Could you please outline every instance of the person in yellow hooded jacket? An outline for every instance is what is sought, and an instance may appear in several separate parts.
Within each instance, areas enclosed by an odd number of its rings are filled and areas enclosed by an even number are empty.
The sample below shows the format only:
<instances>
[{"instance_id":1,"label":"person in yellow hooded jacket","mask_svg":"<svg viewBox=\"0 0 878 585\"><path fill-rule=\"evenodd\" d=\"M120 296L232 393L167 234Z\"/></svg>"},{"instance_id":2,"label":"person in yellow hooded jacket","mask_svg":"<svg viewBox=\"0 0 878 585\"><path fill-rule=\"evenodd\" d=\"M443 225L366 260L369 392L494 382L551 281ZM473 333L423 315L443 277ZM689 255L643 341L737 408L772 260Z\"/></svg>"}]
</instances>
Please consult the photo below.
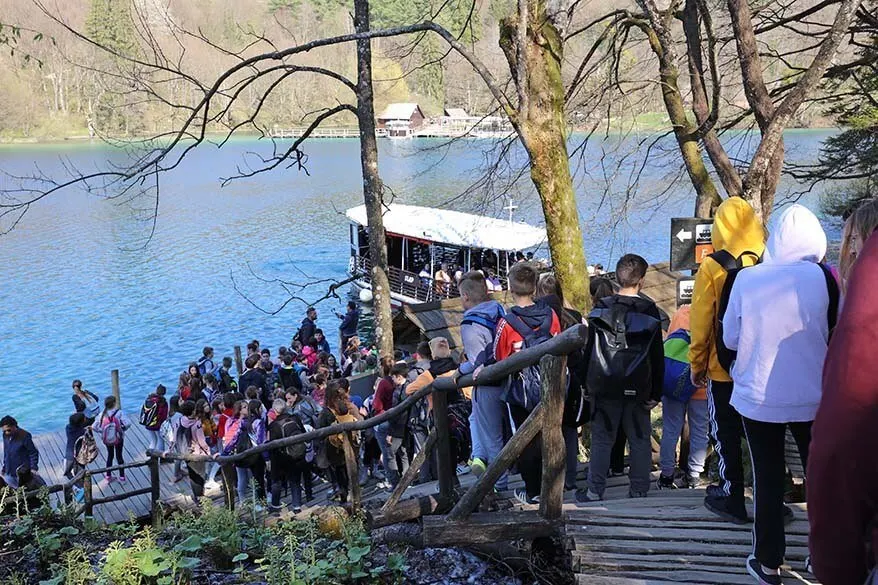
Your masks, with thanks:
<instances>
[{"instance_id":1,"label":"person in yellow hooded jacket","mask_svg":"<svg viewBox=\"0 0 878 585\"><path fill-rule=\"evenodd\" d=\"M708 486L705 507L727 520L740 525L749 522L744 503L743 465L741 443L743 432L741 417L730 404L733 388L732 378L719 362L717 352L718 310L727 274L727 270L713 254L704 259L696 275L690 316L691 338L689 353L692 381L696 387L707 386L710 429L719 461L720 482L718 486ZM765 230L751 205L741 198L733 197L723 202L716 211L712 232L712 241L715 253L726 250L739 266L751 266L759 262L765 247Z\"/></svg>"}]
</instances>

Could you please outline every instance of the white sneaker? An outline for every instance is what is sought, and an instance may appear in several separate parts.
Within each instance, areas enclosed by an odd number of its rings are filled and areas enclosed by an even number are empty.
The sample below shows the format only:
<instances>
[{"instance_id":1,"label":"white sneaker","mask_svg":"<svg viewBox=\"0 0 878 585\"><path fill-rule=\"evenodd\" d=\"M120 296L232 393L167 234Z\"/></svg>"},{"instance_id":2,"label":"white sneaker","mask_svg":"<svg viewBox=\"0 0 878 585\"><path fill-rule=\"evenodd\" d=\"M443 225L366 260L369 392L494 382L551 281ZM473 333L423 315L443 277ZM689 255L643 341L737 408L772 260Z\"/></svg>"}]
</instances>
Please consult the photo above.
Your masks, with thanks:
<instances>
[{"instance_id":1,"label":"white sneaker","mask_svg":"<svg viewBox=\"0 0 878 585\"><path fill-rule=\"evenodd\" d=\"M210 490L219 489L220 485L217 481L212 479L212 480L207 481L204 486L205 491L206 490Z\"/></svg>"}]
</instances>

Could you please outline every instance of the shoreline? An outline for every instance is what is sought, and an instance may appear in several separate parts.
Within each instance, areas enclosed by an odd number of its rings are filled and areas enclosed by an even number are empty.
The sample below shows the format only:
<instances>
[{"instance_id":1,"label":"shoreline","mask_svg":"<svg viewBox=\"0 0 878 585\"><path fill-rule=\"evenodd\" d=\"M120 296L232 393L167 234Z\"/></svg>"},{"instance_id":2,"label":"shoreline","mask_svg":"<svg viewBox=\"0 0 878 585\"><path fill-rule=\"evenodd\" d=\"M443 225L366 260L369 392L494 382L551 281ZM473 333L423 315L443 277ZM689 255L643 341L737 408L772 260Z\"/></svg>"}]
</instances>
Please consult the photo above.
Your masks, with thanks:
<instances>
[{"instance_id":1,"label":"shoreline","mask_svg":"<svg viewBox=\"0 0 878 585\"><path fill-rule=\"evenodd\" d=\"M123 142L134 142L150 139L149 135L140 136L103 138L77 134L63 137L43 138L31 138L19 137L7 139L0 138L0 149L18 146L49 147L65 145L115 147L108 140ZM620 134L658 134L666 132L664 126L646 125L641 130L633 127L638 125L633 121L626 130L615 127L608 132L609 135ZM786 128L783 133L841 131L839 126L816 126ZM250 133L241 131L232 136L231 141L271 140L272 136L263 136L257 133ZM223 132L206 132L206 142L215 139L224 139L227 134ZM573 128L570 137L587 134L587 130L583 128ZM407 140L447 140L443 138L415 137ZM756 132L755 130L747 128L730 130L736 133ZM347 138L309 138L309 140L344 140ZM275 138L280 141L289 141L293 138ZM355 136L347 140L357 140Z\"/></svg>"}]
</instances>

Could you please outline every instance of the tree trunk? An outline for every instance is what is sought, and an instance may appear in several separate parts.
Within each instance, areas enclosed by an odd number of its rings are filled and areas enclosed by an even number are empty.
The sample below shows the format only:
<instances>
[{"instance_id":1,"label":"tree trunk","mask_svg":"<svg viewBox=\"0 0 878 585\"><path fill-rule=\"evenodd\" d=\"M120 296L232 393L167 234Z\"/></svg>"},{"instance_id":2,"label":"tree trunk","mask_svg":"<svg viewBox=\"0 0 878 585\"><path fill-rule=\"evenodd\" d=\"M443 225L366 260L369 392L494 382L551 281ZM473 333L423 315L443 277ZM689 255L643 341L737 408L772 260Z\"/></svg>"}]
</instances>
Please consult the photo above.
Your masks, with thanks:
<instances>
[{"instance_id":1,"label":"tree trunk","mask_svg":"<svg viewBox=\"0 0 878 585\"><path fill-rule=\"evenodd\" d=\"M652 2L639 2L649 18L649 22L642 19L636 19L633 24L641 29L647 37L652 50L658 58L660 79L663 100L688 174L696 192L696 217L710 217L712 210L721 203L721 198L704 162L697 138L697 129L688 119L678 83L679 73L673 39L666 20L667 16L658 12Z\"/></svg>"},{"instance_id":2,"label":"tree trunk","mask_svg":"<svg viewBox=\"0 0 878 585\"><path fill-rule=\"evenodd\" d=\"M380 355L393 355L394 350L390 298L390 288L387 272L387 255L385 229L383 223L383 184L379 176L377 142L375 130L374 98L373 93L371 39L357 40L357 63L358 69L357 92L357 115L360 134L361 162L369 241L369 253L372 266L370 278L372 288L375 325L375 341ZM365 32L370 29L368 0L355 0L355 13L354 22L356 32Z\"/></svg>"},{"instance_id":3,"label":"tree trunk","mask_svg":"<svg viewBox=\"0 0 878 585\"><path fill-rule=\"evenodd\" d=\"M563 54L563 40L553 19L558 15L549 13L546 0L528 0L526 42L523 52L519 50L518 18L508 19L501 23L500 42L514 78L520 82L519 93L525 98L518 101L526 107L518 112L518 128L522 142L530 157L531 177L541 199L552 263L566 300L579 311L588 311L591 303L583 239L568 158L566 121L564 109L565 91L561 73ZM523 76L518 61L518 54L523 56Z\"/></svg>"},{"instance_id":4,"label":"tree trunk","mask_svg":"<svg viewBox=\"0 0 878 585\"><path fill-rule=\"evenodd\" d=\"M741 196L743 188L742 180L721 143L713 127L719 116L718 108L721 97L719 93L720 81L715 64L716 41L709 14L700 15L699 0L686 0L683 16L683 26L687 42L690 85L692 90L692 108L702 134L702 142L728 197ZM701 27L703 18L708 39L711 79L714 96L712 106L708 99L702 52ZM696 197L695 217L711 217L722 200L719 196L711 199L700 194Z\"/></svg>"}]
</instances>

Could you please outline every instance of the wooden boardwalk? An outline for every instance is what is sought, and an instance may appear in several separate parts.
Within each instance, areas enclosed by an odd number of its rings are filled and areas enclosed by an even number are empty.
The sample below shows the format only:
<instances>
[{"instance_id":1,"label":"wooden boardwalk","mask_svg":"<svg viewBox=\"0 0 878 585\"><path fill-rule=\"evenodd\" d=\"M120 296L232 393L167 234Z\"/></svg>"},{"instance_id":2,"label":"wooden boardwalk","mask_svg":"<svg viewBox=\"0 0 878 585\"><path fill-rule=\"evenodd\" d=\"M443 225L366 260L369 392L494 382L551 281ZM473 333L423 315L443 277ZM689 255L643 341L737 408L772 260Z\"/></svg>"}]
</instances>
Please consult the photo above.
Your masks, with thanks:
<instances>
[{"instance_id":1,"label":"wooden boardwalk","mask_svg":"<svg viewBox=\"0 0 878 585\"><path fill-rule=\"evenodd\" d=\"M571 553L577 583L581 585L654 585L671 582L699 585L730 584L751 584L753 580L746 571L745 561L752 548L752 525L739 526L720 520L703 507L704 490L651 491L646 499L629 499L627 476L609 478L605 501L586 504L576 503L573 492L564 493L563 518L566 541ZM792 504L796 520L787 527L787 564L784 568L784 583L818 584L814 576L804 573L804 560L807 554L808 523L805 504ZM63 483L63 433L50 433L33 437L41 455L41 472L49 484ZM150 512L149 494L95 506L95 517L103 523L114 523L148 516ZM162 464L162 503L173 508L188 508L194 505L187 480L173 483L173 464ZM142 467L130 470L126 484L94 482L94 494L98 498L149 487L149 469ZM149 435L136 423L126 434L125 450L126 462L144 461ZM537 510L537 506L522 505L513 498L513 490L524 485L519 475L510 475L509 489L493 499L493 509ZM326 505L329 488L327 482L315 481L314 500L304 507L302 517ZM364 506L371 509L390 495L371 482L362 489ZM436 481L409 487L403 499L436 493ZM459 476L462 488L466 489L476 481L467 473ZM580 465L577 475L579 485L584 486L587 467ZM221 506L221 491L213 490L207 494ZM91 467L97 468L105 464L102 446L102 455Z\"/></svg>"}]
</instances>

